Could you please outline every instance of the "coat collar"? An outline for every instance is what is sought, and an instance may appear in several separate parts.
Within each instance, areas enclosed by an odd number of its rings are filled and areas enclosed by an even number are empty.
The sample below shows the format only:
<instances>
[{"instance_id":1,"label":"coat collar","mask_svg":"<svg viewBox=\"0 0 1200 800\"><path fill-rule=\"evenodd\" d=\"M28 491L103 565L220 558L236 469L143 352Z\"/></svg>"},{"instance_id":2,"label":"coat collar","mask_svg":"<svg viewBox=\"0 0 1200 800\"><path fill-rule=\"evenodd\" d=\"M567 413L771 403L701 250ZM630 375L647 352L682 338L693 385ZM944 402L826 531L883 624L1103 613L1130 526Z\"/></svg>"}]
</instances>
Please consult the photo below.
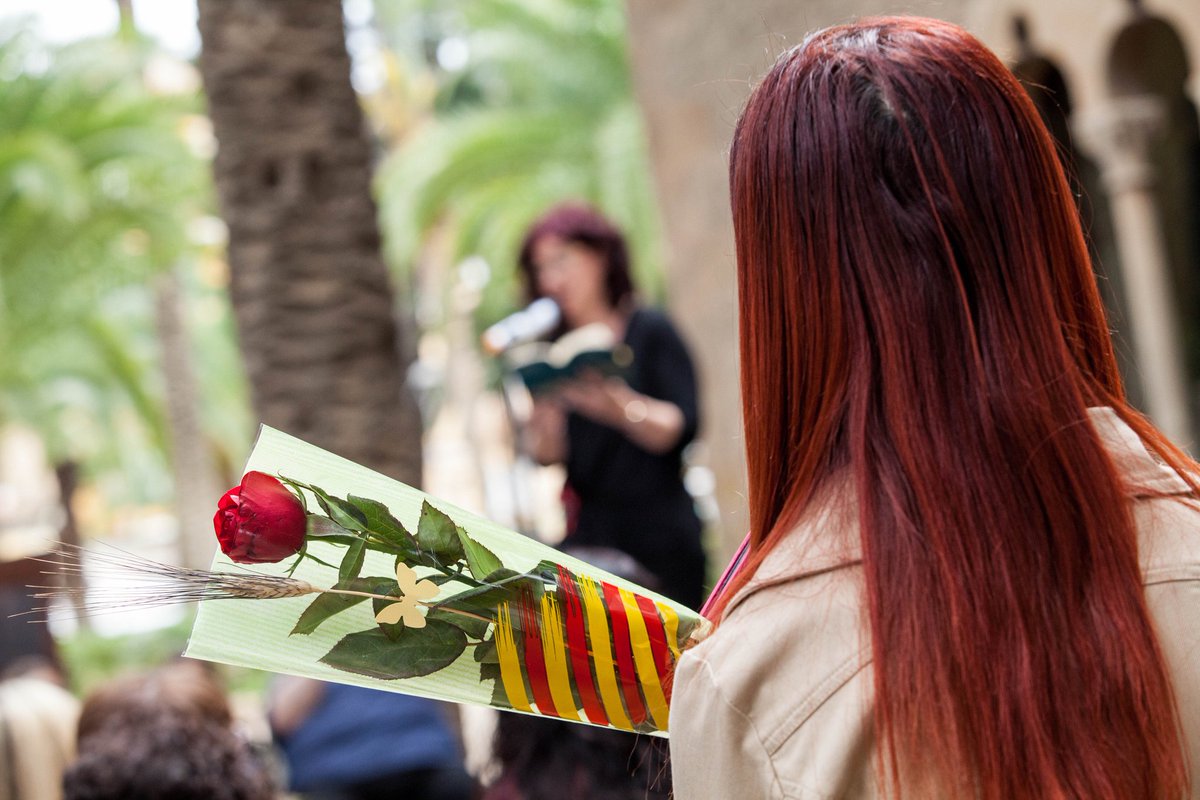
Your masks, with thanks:
<instances>
[{"instance_id":1,"label":"coat collar","mask_svg":"<svg viewBox=\"0 0 1200 800\"><path fill-rule=\"evenodd\" d=\"M724 613L728 615L751 595L768 587L862 563L861 543L858 533L858 503L848 476L843 475L832 480L826 490L818 494L792 532L769 553L750 580L730 601ZM1176 472L1152 456L1136 432L1109 407L1088 408L1088 416L1132 497L1152 497L1190 493L1190 487Z\"/></svg>"},{"instance_id":2,"label":"coat collar","mask_svg":"<svg viewBox=\"0 0 1200 800\"><path fill-rule=\"evenodd\" d=\"M1126 485L1128 493L1134 497L1148 497L1191 493L1191 489L1179 474L1151 454L1136 432L1116 414L1112 407L1097 407L1088 409L1090 421L1095 428Z\"/></svg>"}]
</instances>

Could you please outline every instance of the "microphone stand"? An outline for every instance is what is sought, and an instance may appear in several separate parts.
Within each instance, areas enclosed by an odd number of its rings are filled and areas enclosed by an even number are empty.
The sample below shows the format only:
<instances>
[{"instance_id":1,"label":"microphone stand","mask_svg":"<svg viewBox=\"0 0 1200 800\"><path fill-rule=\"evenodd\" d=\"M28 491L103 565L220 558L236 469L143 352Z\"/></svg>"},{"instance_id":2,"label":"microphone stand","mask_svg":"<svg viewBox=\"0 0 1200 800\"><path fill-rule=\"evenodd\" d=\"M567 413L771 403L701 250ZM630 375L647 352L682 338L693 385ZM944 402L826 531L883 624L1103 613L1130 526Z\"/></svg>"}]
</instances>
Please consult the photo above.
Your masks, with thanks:
<instances>
[{"instance_id":1,"label":"microphone stand","mask_svg":"<svg viewBox=\"0 0 1200 800\"><path fill-rule=\"evenodd\" d=\"M513 439L513 456L509 479L514 527L520 532L538 541L542 541L533 509L532 487L534 479L535 464L525 448L526 430L531 412L532 401L527 388L516 372L510 368L504 354L499 355L502 368L500 387L500 394Z\"/></svg>"}]
</instances>

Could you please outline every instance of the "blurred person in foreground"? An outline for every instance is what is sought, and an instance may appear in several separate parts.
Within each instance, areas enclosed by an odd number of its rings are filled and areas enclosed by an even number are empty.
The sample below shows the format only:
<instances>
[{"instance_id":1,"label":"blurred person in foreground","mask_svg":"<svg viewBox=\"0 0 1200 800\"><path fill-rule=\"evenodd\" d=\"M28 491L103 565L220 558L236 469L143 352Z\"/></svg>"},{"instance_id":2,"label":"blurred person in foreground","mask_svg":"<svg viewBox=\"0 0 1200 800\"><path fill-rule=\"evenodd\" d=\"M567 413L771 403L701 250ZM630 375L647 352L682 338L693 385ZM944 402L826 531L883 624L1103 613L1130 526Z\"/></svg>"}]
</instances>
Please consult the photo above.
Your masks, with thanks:
<instances>
[{"instance_id":1,"label":"blurred person in foreground","mask_svg":"<svg viewBox=\"0 0 1200 800\"><path fill-rule=\"evenodd\" d=\"M1197 464L1131 407L1125 397L1076 206L1052 140L1020 83L985 46L954 24L918 18L880 18L819 31L782 56L750 96L734 134L730 163L741 320L741 368L751 527L745 561L715 601L716 631L680 658L674 683L670 743L675 792L681 798L781 797L1162 800L1200 796L1200 513Z\"/></svg>"},{"instance_id":2,"label":"blurred person in foreground","mask_svg":"<svg viewBox=\"0 0 1200 800\"><path fill-rule=\"evenodd\" d=\"M82 747L91 738L103 735L105 730L121 726L137 727L143 716L157 713L165 709L188 715L203 717L218 725L232 729L234 722L229 700L212 664L198 661L180 659L148 671L119 676L99 685L87 695L79 717L77 737Z\"/></svg>"},{"instance_id":3,"label":"blurred person in foreground","mask_svg":"<svg viewBox=\"0 0 1200 800\"><path fill-rule=\"evenodd\" d=\"M271 800L277 796L270 773L246 741L232 729L232 714L223 690L210 667L197 662L179 661L144 674L124 676L100 687L85 700L78 724L78 759L68 768L63 783L65 800Z\"/></svg>"},{"instance_id":4,"label":"blurred person in foreground","mask_svg":"<svg viewBox=\"0 0 1200 800\"><path fill-rule=\"evenodd\" d=\"M61 800L63 773L75 755L75 728L79 710L78 701L62 687L62 675L51 662L30 659L9 666L0 682L0 800Z\"/></svg>"},{"instance_id":5,"label":"blurred person in foreground","mask_svg":"<svg viewBox=\"0 0 1200 800\"><path fill-rule=\"evenodd\" d=\"M388 800L401 797L428 800L469 800L475 793L474 781L464 768L460 745L448 715L457 713L455 708L429 699L349 685L329 683L293 676L279 676L273 687L269 715L272 731L287 761L289 789L309 800Z\"/></svg>"},{"instance_id":6,"label":"blurred person in foreground","mask_svg":"<svg viewBox=\"0 0 1200 800\"><path fill-rule=\"evenodd\" d=\"M604 324L633 357L623 377L586 374L536 396L528 433L528 449L539 464L564 463L567 475L564 496L568 512L567 546L611 547L626 552L658 578L664 595L696 609L704 597L705 557L701 544L701 524L682 478L682 451L696 437L699 421L696 379L692 359L674 325L663 312L640 305L635 299L627 247L622 233L596 211L580 205L562 205L547 211L526 233L518 259L528 301L548 296L558 305L562 318L559 336L591 324Z\"/></svg>"},{"instance_id":7,"label":"blurred person in foreground","mask_svg":"<svg viewBox=\"0 0 1200 800\"><path fill-rule=\"evenodd\" d=\"M277 796L267 774L242 741L229 729L207 718L167 707L156 711L147 710L136 725L115 725L81 746L78 760L68 769L64 782L65 800L271 800Z\"/></svg>"}]
</instances>

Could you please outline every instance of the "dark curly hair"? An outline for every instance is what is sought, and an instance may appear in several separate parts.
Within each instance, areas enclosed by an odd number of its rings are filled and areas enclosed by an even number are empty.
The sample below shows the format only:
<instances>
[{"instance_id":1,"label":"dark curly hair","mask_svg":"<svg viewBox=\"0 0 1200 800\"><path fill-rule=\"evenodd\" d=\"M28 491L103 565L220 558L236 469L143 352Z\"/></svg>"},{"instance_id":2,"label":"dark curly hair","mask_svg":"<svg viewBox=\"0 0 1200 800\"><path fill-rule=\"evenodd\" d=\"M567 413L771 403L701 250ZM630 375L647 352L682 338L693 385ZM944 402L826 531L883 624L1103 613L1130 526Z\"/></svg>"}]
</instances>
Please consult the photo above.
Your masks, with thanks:
<instances>
[{"instance_id":1,"label":"dark curly hair","mask_svg":"<svg viewBox=\"0 0 1200 800\"><path fill-rule=\"evenodd\" d=\"M202 716L164 707L157 713L144 712L138 715L137 724L107 726L101 735L88 736L82 744L79 759L67 770L64 780L64 800L272 800L276 795L268 772L246 744L227 727Z\"/></svg>"}]
</instances>

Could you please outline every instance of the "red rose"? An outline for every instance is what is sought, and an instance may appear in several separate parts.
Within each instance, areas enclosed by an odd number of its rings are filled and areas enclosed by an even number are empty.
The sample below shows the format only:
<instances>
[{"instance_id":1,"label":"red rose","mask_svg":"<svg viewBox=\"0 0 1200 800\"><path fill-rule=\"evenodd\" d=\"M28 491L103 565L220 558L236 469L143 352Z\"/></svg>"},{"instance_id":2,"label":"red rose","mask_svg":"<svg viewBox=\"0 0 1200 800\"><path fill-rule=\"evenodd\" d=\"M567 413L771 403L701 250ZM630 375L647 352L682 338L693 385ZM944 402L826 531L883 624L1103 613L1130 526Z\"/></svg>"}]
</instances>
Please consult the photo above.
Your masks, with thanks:
<instances>
[{"instance_id":1,"label":"red rose","mask_svg":"<svg viewBox=\"0 0 1200 800\"><path fill-rule=\"evenodd\" d=\"M297 553L304 543L306 531L306 515L300 500L273 476L252 470L243 476L241 485L230 489L221 499L213 522L222 551L236 563L274 563Z\"/></svg>"}]
</instances>

